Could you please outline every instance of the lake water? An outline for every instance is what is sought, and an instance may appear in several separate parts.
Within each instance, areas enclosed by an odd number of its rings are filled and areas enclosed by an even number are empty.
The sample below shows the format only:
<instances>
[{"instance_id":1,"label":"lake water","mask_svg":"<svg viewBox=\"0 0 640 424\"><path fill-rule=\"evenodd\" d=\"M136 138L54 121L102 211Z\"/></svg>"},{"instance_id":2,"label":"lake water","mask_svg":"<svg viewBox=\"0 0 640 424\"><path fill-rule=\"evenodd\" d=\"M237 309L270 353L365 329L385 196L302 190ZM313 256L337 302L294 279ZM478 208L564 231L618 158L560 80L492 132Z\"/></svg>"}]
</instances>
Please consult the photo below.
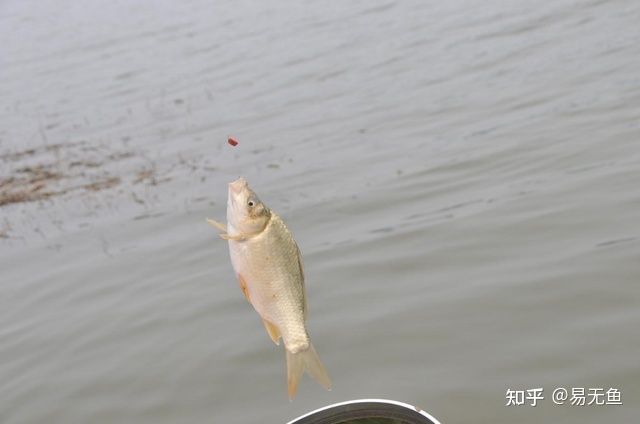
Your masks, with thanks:
<instances>
[{"instance_id":1,"label":"lake water","mask_svg":"<svg viewBox=\"0 0 640 424\"><path fill-rule=\"evenodd\" d=\"M0 423L283 423L311 409L353 398L382 397L416 404L445 423L631 423L640 415L640 5L639 1L451 1L259 2L194 0L178 2L11 0L0 3L0 188L6 201L0 208ZM335 386L329 393L305 375L294 403L287 400L284 351L274 346L234 279L225 244L204 219L225 217L226 184L242 174L267 204L285 218L301 247L306 268L310 334ZM620 389L623 405L555 405L550 396L556 387ZM536 406L506 407L506 390L542 388L545 399ZM225 142L232 133L241 142L235 149Z\"/></svg>"}]
</instances>

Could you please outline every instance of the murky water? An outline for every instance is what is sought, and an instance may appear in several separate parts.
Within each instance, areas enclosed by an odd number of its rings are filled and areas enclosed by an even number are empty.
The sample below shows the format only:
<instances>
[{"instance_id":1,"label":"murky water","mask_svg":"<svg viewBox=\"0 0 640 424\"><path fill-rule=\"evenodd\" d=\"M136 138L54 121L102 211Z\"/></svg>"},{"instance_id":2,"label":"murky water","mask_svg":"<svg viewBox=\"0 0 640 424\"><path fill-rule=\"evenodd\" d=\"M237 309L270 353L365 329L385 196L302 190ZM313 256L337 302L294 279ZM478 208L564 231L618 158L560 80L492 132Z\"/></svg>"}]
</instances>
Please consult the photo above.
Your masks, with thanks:
<instances>
[{"instance_id":1,"label":"murky water","mask_svg":"<svg viewBox=\"0 0 640 424\"><path fill-rule=\"evenodd\" d=\"M0 423L281 423L325 404L354 398L385 397L417 404L446 423L633 422L640 413L640 287L640 3L635 1L475 2L240 2L15 1L0 3L0 188L12 196L0 209ZM311 336L335 384L327 393L306 376L293 404L286 398L284 352L274 346L235 283L225 245L203 219L224 217L227 182L245 175L266 203L285 217L301 246L306 266ZM555 387L619 388L623 406L557 406L549 399ZM540 406L504 407L506 389L545 388ZM230 133L241 141L234 149L224 142Z\"/></svg>"}]
</instances>

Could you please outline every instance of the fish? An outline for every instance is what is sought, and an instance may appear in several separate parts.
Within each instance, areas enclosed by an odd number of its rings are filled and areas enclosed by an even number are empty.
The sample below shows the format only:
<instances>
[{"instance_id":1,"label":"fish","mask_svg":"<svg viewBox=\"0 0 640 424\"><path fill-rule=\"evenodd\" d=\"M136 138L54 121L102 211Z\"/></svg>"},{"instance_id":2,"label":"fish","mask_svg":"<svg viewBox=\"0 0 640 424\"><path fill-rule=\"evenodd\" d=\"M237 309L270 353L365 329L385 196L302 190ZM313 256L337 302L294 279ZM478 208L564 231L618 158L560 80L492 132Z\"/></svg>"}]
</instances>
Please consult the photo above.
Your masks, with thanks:
<instances>
[{"instance_id":1,"label":"fish","mask_svg":"<svg viewBox=\"0 0 640 424\"><path fill-rule=\"evenodd\" d=\"M276 346L283 340L286 354L288 395L290 400L294 399L300 378L305 371L327 390L331 390L331 381L311 341L305 324L308 316L308 308L305 290L303 265L300 250L291 233L280 216L266 206L249 186L246 180L241 177L228 184L227 225L208 218L208 223L221 232L219 236L228 242L231 262L241 289L247 301L251 304L262 320L267 333Z\"/></svg>"}]
</instances>

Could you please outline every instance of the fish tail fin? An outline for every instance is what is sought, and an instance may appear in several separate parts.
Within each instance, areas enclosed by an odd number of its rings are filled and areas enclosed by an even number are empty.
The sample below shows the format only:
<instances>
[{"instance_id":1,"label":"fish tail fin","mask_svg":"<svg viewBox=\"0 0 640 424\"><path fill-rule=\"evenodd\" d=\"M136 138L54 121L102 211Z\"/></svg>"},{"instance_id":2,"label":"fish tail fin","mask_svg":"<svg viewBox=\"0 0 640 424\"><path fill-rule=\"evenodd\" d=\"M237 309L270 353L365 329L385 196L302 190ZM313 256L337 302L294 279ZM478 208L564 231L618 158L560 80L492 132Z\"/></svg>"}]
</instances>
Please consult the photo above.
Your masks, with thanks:
<instances>
[{"instance_id":1,"label":"fish tail fin","mask_svg":"<svg viewBox=\"0 0 640 424\"><path fill-rule=\"evenodd\" d=\"M292 353L285 349L286 353L288 384L288 391L289 399L293 400L297 390L298 383L302 375L305 370L321 385L327 390L331 390L331 381L312 344L309 342L309 347L296 353Z\"/></svg>"}]
</instances>

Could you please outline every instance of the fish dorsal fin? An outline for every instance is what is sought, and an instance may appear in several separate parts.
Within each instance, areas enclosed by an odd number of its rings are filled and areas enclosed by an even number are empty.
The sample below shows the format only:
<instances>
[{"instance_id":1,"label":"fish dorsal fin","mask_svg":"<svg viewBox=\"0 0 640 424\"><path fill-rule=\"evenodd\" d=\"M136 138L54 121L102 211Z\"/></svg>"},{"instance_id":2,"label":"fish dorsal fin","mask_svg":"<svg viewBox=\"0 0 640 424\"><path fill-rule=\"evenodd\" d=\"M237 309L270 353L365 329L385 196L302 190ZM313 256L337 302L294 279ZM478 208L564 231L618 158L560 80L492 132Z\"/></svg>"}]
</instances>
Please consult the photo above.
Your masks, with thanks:
<instances>
[{"instance_id":1,"label":"fish dorsal fin","mask_svg":"<svg viewBox=\"0 0 640 424\"><path fill-rule=\"evenodd\" d=\"M302 285L302 293L304 301L303 306L303 315L305 322L308 314L308 309L306 293L305 284L304 270L302 260L302 256L299 247L294 240L294 244L296 248L297 253L297 257L299 269Z\"/></svg>"},{"instance_id":2,"label":"fish dorsal fin","mask_svg":"<svg viewBox=\"0 0 640 424\"><path fill-rule=\"evenodd\" d=\"M281 336L279 329L273 324L268 321L263 319L263 323L265 327L267 332L272 340L276 345L279 345L279 340Z\"/></svg>"}]
</instances>

